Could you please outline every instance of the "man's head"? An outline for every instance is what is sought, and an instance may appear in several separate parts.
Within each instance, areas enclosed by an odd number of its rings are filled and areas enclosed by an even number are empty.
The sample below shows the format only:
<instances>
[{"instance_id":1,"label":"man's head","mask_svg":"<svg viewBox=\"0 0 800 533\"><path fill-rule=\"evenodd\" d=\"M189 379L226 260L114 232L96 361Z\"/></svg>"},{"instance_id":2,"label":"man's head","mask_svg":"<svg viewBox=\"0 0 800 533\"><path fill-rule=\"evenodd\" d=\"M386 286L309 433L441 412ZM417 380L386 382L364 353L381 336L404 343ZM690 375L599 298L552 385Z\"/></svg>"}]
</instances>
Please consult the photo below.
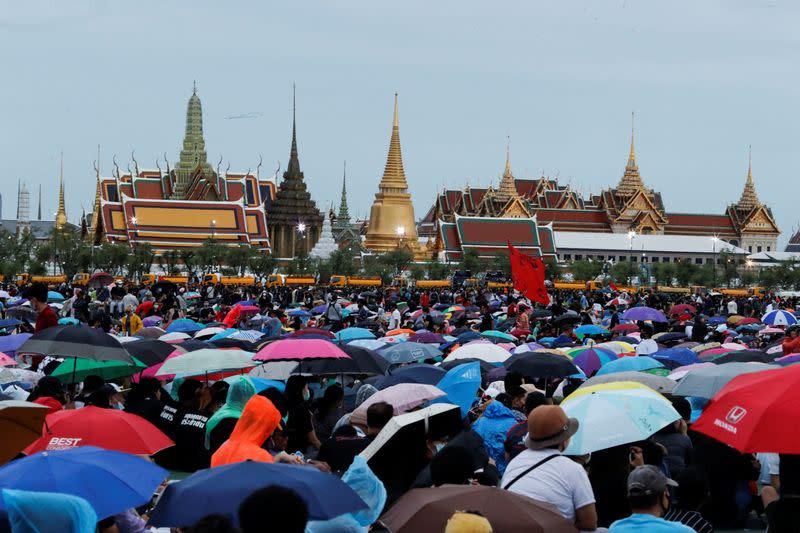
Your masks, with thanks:
<instances>
[{"instance_id":1,"label":"man's head","mask_svg":"<svg viewBox=\"0 0 800 533\"><path fill-rule=\"evenodd\" d=\"M528 417L528 435L525 441L527 447L535 450L551 448L563 451L568 447L570 439L577 431L579 424L577 419L567 417L565 413L561 407L552 405L542 405L532 410Z\"/></svg>"},{"instance_id":2,"label":"man's head","mask_svg":"<svg viewBox=\"0 0 800 533\"><path fill-rule=\"evenodd\" d=\"M430 463L431 478L434 486L439 486L445 484L453 484L462 485L469 484L469 480L472 476L474 472L474 460L471 453L465 448L457 445L445 446L442 450L434 455Z\"/></svg>"},{"instance_id":3,"label":"man's head","mask_svg":"<svg viewBox=\"0 0 800 533\"><path fill-rule=\"evenodd\" d=\"M131 316L133 315L134 309L133 305L129 304L128 303L125 307L125 311L126 315L130 317Z\"/></svg>"},{"instance_id":4,"label":"man's head","mask_svg":"<svg viewBox=\"0 0 800 533\"><path fill-rule=\"evenodd\" d=\"M394 412L393 406L386 402L376 402L368 407L366 415L367 423L367 435L377 435L384 426L390 421L393 416Z\"/></svg>"},{"instance_id":5,"label":"man's head","mask_svg":"<svg viewBox=\"0 0 800 533\"><path fill-rule=\"evenodd\" d=\"M275 485L271 485L256 491L243 500L238 509L239 524L243 533L255 533L264 531L265 519L269 521L269 531L279 531L283 533L304 533L308 520L308 508L306 502L293 490Z\"/></svg>"},{"instance_id":6,"label":"man's head","mask_svg":"<svg viewBox=\"0 0 800 533\"><path fill-rule=\"evenodd\" d=\"M628 492L628 499L633 513L650 514L659 517L663 516L669 506L669 497L668 486L678 486L674 481L668 478L656 467L652 465L645 465L635 468L629 475L627 484Z\"/></svg>"},{"instance_id":7,"label":"man's head","mask_svg":"<svg viewBox=\"0 0 800 533\"><path fill-rule=\"evenodd\" d=\"M38 311L40 311L47 306L48 288L44 283L37 282L30 285L25 292L25 296L30 302L33 307Z\"/></svg>"}]
</instances>

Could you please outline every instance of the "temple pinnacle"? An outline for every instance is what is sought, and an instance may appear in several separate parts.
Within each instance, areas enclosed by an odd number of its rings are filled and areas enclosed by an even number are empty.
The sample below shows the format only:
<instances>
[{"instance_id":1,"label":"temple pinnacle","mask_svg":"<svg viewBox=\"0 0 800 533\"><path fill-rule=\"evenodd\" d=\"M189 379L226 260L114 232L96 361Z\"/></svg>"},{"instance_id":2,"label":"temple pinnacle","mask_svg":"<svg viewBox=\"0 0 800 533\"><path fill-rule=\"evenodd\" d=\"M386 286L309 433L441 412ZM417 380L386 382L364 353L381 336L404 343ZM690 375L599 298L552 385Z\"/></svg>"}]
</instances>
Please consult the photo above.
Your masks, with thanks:
<instances>
[{"instance_id":1,"label":"temple pinnacle","mask_svg":"<svg viewBox=\"0 0 800 533\"><path fill-rule=\"evenodd\" d=\"M60 176L59 201L58 208L55 219L55 225L56 229L62 229L67 223L67 218L65 210L64 190L63 173L63 149L61 153Z\"/></svg>"},{"instance_id":2,"label":"temple pinnacle","mask_svg":"<svg viewBox=\"0 0 800 533\"><path fill-rule=\"evenodd\" d=\"M629 157L629 162L635 162L635 154L634 139L635 135L634 130L634 111L631 114L631 137Z\"/></svg>"}]
</instances>

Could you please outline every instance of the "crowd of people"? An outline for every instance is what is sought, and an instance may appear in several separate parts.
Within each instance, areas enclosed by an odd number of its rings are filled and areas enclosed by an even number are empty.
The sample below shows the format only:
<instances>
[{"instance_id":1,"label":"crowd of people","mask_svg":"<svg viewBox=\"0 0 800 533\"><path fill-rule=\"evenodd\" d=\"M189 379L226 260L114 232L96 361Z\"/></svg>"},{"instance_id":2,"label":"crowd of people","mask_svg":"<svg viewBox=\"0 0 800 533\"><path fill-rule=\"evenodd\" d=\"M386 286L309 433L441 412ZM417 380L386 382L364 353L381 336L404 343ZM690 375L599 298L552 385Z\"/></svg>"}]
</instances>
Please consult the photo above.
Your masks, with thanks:
<instances>
[{"instance_id":1,"label":"crowd of people","mask_svg":"<svg viewBox=\"0 0 800 533\"><path fill-rule=\"evenodd\" d=\"M308 501L292 489L264 482L264 486L242 501L235 516L211 515L191 524L172 524L186 532L265 531L298 532L392 530L381 518L417 488L468 485L494 487L544 503L564 521L564 531L659 532L710 532L716 529L769 528L770 533L800 530L800 459L790 454L741 452L691 428L709 399L663 394L680 417L642 439L575 456L568 449L581 424L559 405L599 370L582 368L572 375L540 375L511 370L488 359L469 358L480 367L480 383L454 422L428 428L383 455L370 453L396 431L397 418L429 407L429 400L405 406L375 399L395 384L437 384L415 378L386 380L422 366L451 371L459 364L448 356L468 344L505 349L509 355L530 352L552 355L614 342L631 347L621 355L645 358L661 349L733 346L764 354L765 362L800 352L797 327L766 328L760 318L771 311L794 309L796 302L772 297L734 298L711 294L618 293L609 289L594 291L551 291L550 305L534 304L515 292L477 289L422 290L406 287L369 291L320 287L272 288L209 286L192 290L165 282L149 287L119 283L95 288L30 286L22 290L10 286L2 308L6 334L39 333L54 327L92 327L123 339L159 332L165 335L178 320L198 324L182 339L168 340L176 346L194 342L203 347L240 349L251 352L305 331L340 345L351 344L375 354L431 333L438 355L424 355L397 363L387 358L384 374L350 372L314 374L297 367L280 376L260 369L222 375L210 368L204 375L168 377L143 373L111 378L89 373L78 384L50 375L65 359L13 351L18 368L37 372L37 382L0 388L5 399L21 399L47 406L52 412L90 407L123 411L146 419L175 443L151 456L152 462L170 471L188 473L248 461L296 465L340 477L356 489L368 509L323 521L309 519ZM149 523L150 505L98 518L84 500L68 495L45 495L33 506L34 497L2 486L5 512L11 531L55 531L42 524L59 516L60 531L142 532L158 529ZM487 512L455 507L441 532L497 532ZM623 311L639 307L659 310L668 320L625 320ZM196 335L203 327L253 333L235 339ZM368 342L347 341L346 330L369 330ZM680 365L662 365L662 377ZM748 325L733 327L744 318Z\"/></svg>"}]
</instances>

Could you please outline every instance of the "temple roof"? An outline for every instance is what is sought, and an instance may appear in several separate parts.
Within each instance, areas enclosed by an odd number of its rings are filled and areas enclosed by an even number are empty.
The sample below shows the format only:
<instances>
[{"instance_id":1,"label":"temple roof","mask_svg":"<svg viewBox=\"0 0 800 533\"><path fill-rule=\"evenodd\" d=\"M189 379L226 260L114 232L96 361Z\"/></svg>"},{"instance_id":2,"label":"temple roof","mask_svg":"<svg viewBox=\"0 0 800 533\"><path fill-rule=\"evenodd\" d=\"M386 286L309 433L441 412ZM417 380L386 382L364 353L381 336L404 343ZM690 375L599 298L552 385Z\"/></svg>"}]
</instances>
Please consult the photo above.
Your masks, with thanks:
<instances>
[{"instance_id":1,"label":"temple roof","mask_svg":"<svg viewBox=\"0 0 800 533\"><path fill-rule=\"evenodd\" d=\"M634 142L634 131L632 125L630 149L627 163L622 177L616 189L616 193L623 195L631 195L640 190L646 189L640 175L636 162Z\"/></svg>"},{"instance_id":2,"label":"temple roof","mask_svg":"<svg viewBox=\"0 0 800 533\"><path fill-rule=\"evenodd\" d=\"M59 184L59 199L58 208L54 222L56 229L61 229L67 225L67 217L65 209L64 189L63 174L63 151L61 157L61 166Z\"/></svg>"},{"instance_id":3,"label":"temple roof","mask_svg":"<svg viewBox=\"0 0 800 533\"><path fill-rule=\"evenodd\" d=\"M390 145L385 168L379 187L382 190L387 189L407 191L408 186L404 172L399 133L398 108L398 97L396 92L395 94L392 132L390 141Z\"/></svg>"},{"instance_id":4,"label":"temple roof","mask_svg":"<svg viewBox=\"0 0 800 533\"><path fill-rule=\"evenodd\" d=\"M514 177L511 171L510 160L510 153L508 145L507 145L505 166L503 174L501 178L499 188L495 196L500 200L505 202L518 195Z\"/></svg>"},{"instance_id":5,"label":"temple roof","mask_svg":"<svg viewBox=\"0 0 800 533\"><path fill-rule=\"evenodd\" d=\"M737 204L737 208L744 210L750 210L761 205L757 195L752 175L752 164L750 158L748 165L748 172L746 182L740 198Z\"/></svg>"},{"instance_id":6,"label":"temple roof","mask_svg":"<svg viewBox=\"0 0 800 533\"><path fill-rule=\"evenodd\" d=\"M188 184L188 179L198 168L202 168L204 176L213 176L214 172L208 162L203 131L202 104L197 94L195 85L191 96L187 104L185 133L180 156L175 168L178 176L179 189L183 182L183 190L175 191L179 196L183 195Z\"/></svg>"}]
</instances>

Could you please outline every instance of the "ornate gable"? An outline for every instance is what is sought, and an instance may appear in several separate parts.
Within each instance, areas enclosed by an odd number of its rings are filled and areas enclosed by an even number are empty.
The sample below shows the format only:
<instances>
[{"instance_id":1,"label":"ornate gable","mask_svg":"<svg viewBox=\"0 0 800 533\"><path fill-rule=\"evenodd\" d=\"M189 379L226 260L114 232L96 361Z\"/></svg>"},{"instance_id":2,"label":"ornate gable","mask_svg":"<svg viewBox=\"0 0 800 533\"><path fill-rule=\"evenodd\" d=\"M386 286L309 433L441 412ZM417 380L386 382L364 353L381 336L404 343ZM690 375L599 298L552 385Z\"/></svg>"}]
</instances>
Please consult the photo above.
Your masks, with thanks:
<instances>
[{"instance_id":1,"label":"ornate gable","mask_svg":"<svg viewBox=\"0 0 800 533\"><path fill-rule=\"evenodd\" d=\"M762 205L758 205L744 220L741 230L742 233L778 233L779 231L777 226L767 208Z\"/></svg>"},{"instance_id":2,"label":"ornate gable","mask_svg":"<svg viewBox=\"0 0 800 533\"><path fill-rule=\"evenodd\" d=\"M652 213L654 220L659 220L659 227L667 222L667 220L663 213L656 206L650 196L645 190L639 190L625 202L615 219L615 221L631 219L635 219L641 213Z\"/></svg>"},{"instance_id":3,"label":"ornate gable","mask_svg":"<svg viewBox=\"0 0 800 533\"><path fill-rule=\"evenodd\" d=\"M520 198L518 196L509 200L507 204L503 207L499 217L506 218L531 218L531 214Z\"/></svg>"}]
</instances>

